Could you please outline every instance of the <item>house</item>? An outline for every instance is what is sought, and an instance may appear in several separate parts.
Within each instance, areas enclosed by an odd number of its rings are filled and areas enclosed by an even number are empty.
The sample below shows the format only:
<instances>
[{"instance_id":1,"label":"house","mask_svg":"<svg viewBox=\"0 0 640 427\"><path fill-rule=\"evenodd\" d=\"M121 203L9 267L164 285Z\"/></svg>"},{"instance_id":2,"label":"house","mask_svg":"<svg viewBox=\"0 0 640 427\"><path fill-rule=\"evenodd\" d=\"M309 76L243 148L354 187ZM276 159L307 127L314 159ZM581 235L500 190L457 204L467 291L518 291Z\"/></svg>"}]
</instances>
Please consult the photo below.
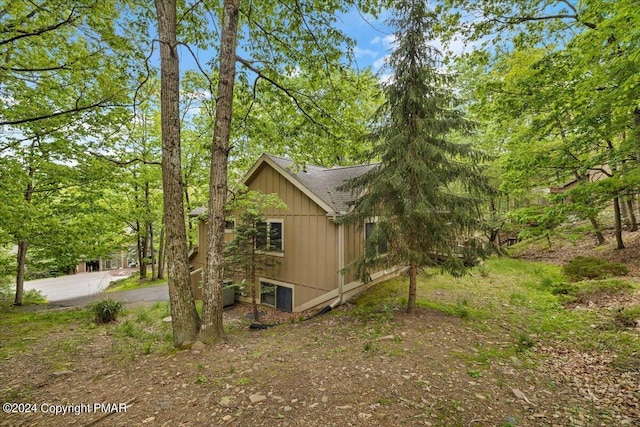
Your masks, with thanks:
<instances>
[{"instance_id":1,"label":"house","mask_svg":"<svg viewBox=\"0 0 640 427\"><path fill-rule=\"evenodd\" d=\"M559 186L550 187L549 191L552 194L558 194L566 192L571 190L575 188L581 183L591 183L603 180L611 176L611 168L607 165L601 165L587 171L584 177L580 179L576 177L572 179L567 181Z\"/></svg>"},{"instance_id":2,"label":"house","mask_svg":"<svg viewBox=\"0 0 640 427\"><path fill-rule=\"evenodd\" d=\"M361 175L372 169L375 165L327 168L309 165L298 170L292 161L284 158L263 154L245 175L243 183L250 190L277 194L287 206L287 210L269 209L265 216L272 235L277 236L278 246L271 256L278 257L279 262L260 275L260 302L286 312L299 312L331 304L337 305L362 289L363 283L359 281L353 272L343 269L363 254L365 242L373 223L357 225L339 223L339 219L348 213L350 201L354 198L352 192L337 189L348 180ZM199 223L199 249L191 253L192 273L192 282L197 298L202 294L198 287L205 262L206 232L206 219ZM371 274L371 285L397 274L397 270L381 270ZM232 239L234 220L230 217L227 223L228 240ZM202 207L192 211L191 216L197 216L206 212Z\"/></svg>"}]
</instances>

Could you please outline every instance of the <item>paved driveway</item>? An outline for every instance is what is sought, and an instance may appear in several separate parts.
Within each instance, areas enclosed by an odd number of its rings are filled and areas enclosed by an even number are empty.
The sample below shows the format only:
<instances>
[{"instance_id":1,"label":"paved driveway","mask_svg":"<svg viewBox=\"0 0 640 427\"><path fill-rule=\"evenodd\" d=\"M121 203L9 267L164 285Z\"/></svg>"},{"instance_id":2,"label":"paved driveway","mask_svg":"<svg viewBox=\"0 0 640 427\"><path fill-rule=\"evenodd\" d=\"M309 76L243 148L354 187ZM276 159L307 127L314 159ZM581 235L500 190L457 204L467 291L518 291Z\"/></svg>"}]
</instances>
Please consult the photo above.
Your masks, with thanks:
<instances>
[{"instance_id":1,"label":"paved driveway","mask_svg":"<svg viewBox=\"0 0 640 427\"><path fill-rule=\"evenodd\" d=\"M83 306L95 300L102 299L109 297L127 303L135 302L158 301L168 300L168 289L167 284L139 289L103 294L99 294L113 281L128 276L133 270L111 270L102 272L80 273L52 278L42 279L25 282L24 289L35 289L43 293L51 305L58 306Z\"/></svg>"}]
</instances>

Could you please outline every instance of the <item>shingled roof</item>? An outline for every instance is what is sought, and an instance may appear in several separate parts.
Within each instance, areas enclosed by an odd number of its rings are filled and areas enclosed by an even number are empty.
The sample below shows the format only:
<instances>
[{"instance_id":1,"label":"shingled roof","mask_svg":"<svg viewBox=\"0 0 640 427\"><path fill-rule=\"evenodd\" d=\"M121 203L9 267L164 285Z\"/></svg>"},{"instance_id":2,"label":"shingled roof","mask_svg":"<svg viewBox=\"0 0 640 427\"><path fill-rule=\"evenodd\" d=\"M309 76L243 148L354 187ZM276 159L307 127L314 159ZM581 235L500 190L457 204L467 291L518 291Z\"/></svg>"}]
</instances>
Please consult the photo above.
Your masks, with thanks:
<instances>
[{"instance_id":1,"label":"shingled roof","mask_svg":"<svg viewBox=\"0 0 640 427\"><path fill-rule=\"evenodd\" d=\"M264 153L244 178L244 183L248 182L261 164L265 162L269 164L300 189L308 195L330 214L345 214L349 208L349 203L356 198L351 190L339 190L338 188L345 184L348 180L361 176L377 166L377 164L346 167L327 168L310 165L298 169L292 160L270 155Z\"/></svg>"}]
</instances>

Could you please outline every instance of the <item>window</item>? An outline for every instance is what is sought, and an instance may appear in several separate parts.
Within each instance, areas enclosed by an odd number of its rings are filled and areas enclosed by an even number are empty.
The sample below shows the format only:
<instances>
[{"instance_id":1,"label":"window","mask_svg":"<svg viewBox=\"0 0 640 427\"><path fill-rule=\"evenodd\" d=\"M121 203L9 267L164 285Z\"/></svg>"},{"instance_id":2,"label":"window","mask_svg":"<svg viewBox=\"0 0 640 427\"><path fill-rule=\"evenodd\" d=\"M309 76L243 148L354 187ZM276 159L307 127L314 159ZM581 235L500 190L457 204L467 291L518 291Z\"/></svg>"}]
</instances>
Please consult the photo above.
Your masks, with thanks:
<instances>
[{"instance_id":1,"label":"window","mask_svg":"<svg viewBox=\"0 0 640 427\"><path fill-rule=\"evenodd\" d=\"M274 219L256 223L256 227L258 231L256 239L256 249L272 252L272 251L279 252L283 252L283 220L279 219Z\"/></svg>"},{"instance_id":2,"label":"window","mask_svg":"<svg viewBox=\"0 0 640 427\"><path fill-rule=\"evenodd\" d=\"M279 310L286 312L292 312L293 294L293 289L289 287L278 285L260 280L260 300L261 304L269 305L274 307Z\"/></svg>"},{"instance_id":3,"label":"window","mask_svg":"<svg viewBox=\"0 0 640 427\"><path fill-rule=\"evenodd\" d=\"M386 254L388 251L388 244L387 239L378 232L378 225L374 222L366 222L365 225L365 251L367 251L367 256L377 256ZM375 239L377 242L377 246L372 246L368 243L369 239Z\"/></svg>"},{"instance_id":4,"label":"window","mask_svg":"<svg viewBox=\"0 0 640 427\"><path fill-rule=\"evenodd\" d=\"M235 220L236 219L229 219L225 220L225 233L233 233L235 230L236 225Z\"/></svg>"}]
</instances>

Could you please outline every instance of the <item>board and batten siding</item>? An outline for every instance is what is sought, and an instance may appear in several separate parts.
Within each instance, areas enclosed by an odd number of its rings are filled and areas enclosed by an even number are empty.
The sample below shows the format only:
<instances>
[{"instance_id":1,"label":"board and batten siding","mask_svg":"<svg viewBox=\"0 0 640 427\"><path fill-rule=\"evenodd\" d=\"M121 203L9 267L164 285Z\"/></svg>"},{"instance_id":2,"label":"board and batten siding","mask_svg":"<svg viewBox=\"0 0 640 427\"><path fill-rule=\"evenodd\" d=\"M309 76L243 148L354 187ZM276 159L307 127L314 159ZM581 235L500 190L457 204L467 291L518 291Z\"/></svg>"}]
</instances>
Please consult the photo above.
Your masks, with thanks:
<instances>
[{"instance_id":1,"label":"board and batten siding","mask_svg":"<svg viewBox=\"0 0 640 427\"><path fill-rule=\"evenodd\" d=\"M245 184L251 189L266 194L276 193L287 206L288 210L270 209L265 214L266 219L283 219L283 246L284 256L275 258L280 263L260 275L266 278L295 285L294 296L294 309L338 287L338 226L327 215L325 211L294 185L265 162L256 172L251 180Z\"/></svg>"}]
</instances>

